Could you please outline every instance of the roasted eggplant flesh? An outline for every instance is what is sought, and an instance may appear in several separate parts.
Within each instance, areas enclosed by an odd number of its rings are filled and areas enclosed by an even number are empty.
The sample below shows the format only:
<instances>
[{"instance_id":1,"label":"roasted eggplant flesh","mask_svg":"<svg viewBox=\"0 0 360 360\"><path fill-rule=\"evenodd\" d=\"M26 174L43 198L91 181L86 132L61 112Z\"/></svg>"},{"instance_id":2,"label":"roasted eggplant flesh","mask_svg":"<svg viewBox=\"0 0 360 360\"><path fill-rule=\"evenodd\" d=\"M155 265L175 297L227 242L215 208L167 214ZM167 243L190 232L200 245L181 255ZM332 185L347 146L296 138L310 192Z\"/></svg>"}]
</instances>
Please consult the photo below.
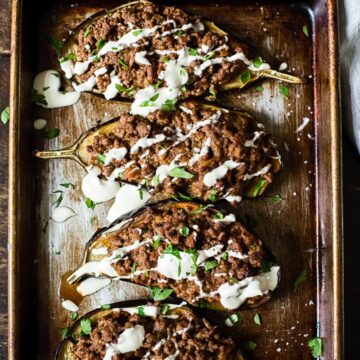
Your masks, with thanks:
<instances>
[{"instance_id":1,"label":"roasted eggplant flesh","mask_svg":"<svg viewBox=\"0 0 360 360\"><path fill-rule=\"evenodd\" d=\"M69 360L104 359L109 360L121 358L132 359L159 359L192 358L207 360L211 359L222 360L230 359L243 360L241 353L231 338L222 336L218 329L214 328L208 321L195 315L189 308L183 306L170 304L148 303L139 304L135 306L125 306L119 303L106 310L102 309L93 311L77 321L59 347L56 356L56 360Z\"/></svg>"},{"instance_id":2,"label":"roasted eggplant flesh","mask_svg":"<svg viewBox=\"0 0 360 360\"><path fill-rule=\"evenodd\" d=\"M174 110L168 112L156 111L145 117L124 112L118 118L93 129L84 134L79 142L69 149L62 151L36 152L36 156L48 158L59 157L75 157L85 166L93 165L100 168L103 177L145 187L149 190L152 196L161 194L159 198L166 199L172 197L198 198L203 201L216 201L224 197L231 201L240 201L243 196L254 197L261 194L269 183L273 181L273 176L281 167L280 157L270 135L265 132L263 126L246 113L228 110L195 102L186 102L181 104Z\"/></svg>"},{"instance_id":3,"label":"roasted eggplant flesh","mask_svg":"<svg viewBox=\"0 0 360 360\"><path fill-rule=\"evenodd\" d=\"M290 82L302 82L299 78L271 70L269 65L258 56L250 61L247 46L232 37L212 23L192 15L187 14L179 8L157 5L147 1L135 1L118 7L84 22L73 34L64 46L60 60L60 66L67 78L73 80L73 86L78 91L90 91L101 94L108 100L117 97L135 99L132 110L143 114L162 107L169 107L180 98L187 98L191 96L216 96L216 91L243 87L263 76L277 78Z\"/></svg>"},{"instance_id":4,"label":"roasted eggplant flesh","mask_svg":"<svg viewBox=\"0 0 360 360\"><path fill-rule=\"evenodd\" d=\"M279 267L261 240L251 233L236 219L234 214L226 214L211 207L192 202L165 202L153 206L149 206L130 216L121 218L114 224L95 235L87 245L83 264L67 278L69 283L79 282L88 276L104 276L133 282L139 284L171 290L176 297L196 306L202 306L225 311L254 307L268 300L279 282Z\"/></svg>"}]
</instances>

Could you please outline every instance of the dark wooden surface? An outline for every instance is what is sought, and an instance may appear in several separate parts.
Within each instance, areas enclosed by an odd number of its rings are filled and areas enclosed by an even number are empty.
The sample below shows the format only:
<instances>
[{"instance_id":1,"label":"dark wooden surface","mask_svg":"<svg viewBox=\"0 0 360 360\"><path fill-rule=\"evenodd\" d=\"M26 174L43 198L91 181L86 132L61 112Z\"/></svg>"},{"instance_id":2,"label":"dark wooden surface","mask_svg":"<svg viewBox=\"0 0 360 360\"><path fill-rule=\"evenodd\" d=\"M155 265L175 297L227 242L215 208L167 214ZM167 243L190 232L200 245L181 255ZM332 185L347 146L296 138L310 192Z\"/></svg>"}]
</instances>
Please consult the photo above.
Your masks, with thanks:
<instances>
[{"instance_id":1,"label":"dark wooden surface","mask_svg":"<svg viewBox=\"0 0 360 360\"><path fill-rule=\"evenodd\" d=\"M344 194L345 272L345 348L349 349L346 359L360 359L360 347L358 346L360 339L359 325L360 321L360 287L359 264L360 236L360 158L353 146L349 142L345 135L343 140L344 186L343 190ZM8 178L7 174L8 156L8 126L0 123L0 360L7 359L7 241L7 186ZM10 55L10 0L0 0L0 110L9 104L9 77Z\"/></svg>"}]
</instances>

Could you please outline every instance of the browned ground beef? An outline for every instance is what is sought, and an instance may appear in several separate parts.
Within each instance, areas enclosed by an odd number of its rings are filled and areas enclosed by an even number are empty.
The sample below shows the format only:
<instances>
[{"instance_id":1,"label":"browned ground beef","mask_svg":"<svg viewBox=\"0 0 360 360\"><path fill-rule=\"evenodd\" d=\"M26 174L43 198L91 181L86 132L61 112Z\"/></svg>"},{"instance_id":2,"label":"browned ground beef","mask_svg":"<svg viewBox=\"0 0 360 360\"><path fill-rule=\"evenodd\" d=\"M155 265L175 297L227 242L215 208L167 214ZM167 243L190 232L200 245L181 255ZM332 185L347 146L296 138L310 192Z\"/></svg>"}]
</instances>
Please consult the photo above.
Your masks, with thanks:
<instances>
[{"instance_id":1,"label":"browned ground beef","mask_svg":"<svg viewBox=\"0 0 360 360\"><path fill-rule=\"evenodd\" d=\"M215 220L222 214L212 207L200 208L196 203L170 202L148 208L138 215L127 225L106 235L97 246L102 246L105 241L111 252L117 248L160 236L161 241L156 245L152 243L143 244L112 265L120 276L130 275L133 271L136 262L136 271L154 269L157 265L158 258L167 249L171 248L185 251L207 249L220 244L224 245L221 251L225 252L234 251L249 256L242 259L231 256L223 257L219 260L217 266L209 270L205 270L204 266L197 266L194 273L202 283L203 291L208 293L216 290L225 282L235 283L247 277L257 275L273 260L264 248L263 242L250 232L238 221L227 223ZM163 288L172 288L176 296L194 305L202 305L205 301L219 300L218 294L205 298L196 298L201 293L198 285L188 279L176 280L166 277L156 271L146 271L132 277L132 281L149 286L157 286ZM183 228L188 229L188 234L181 233ZM249 299L248 305L257 299ZM214 260L214 257L206 260Z\"/></svg>"},{"instance_id":2,"label":"browned ground beef","mask_svg":"<svg viewBox=\"0 0 360 360\"><path fill-rule=\"evenodd\" d=\"M186 315L180 314L178 319L172 319L160 314L156 317L142 317L136 314L131 315L124 311L118 311L107 315L92 325L92 330L90 334L81 336L78 339L72 350L75 360L94 360L103 359L106 351L106 344L112 343L116 343L119 336L125 329L140 325L144 327L145 331L145 339L142 347L138 350L113 356L111 360L132 359L142 359L144 355L148 352L152 359L160 360L176 353L176 343L181 355L179 358L188 360L193 359L202 360L219 359L225 359L227 355L229 360L236 359L236 350L234 342L229 338L222 338L217 328L213 327L204 319L198 318L188 310ZM187 328L191 320L190 328L182 334L175 335L176 332ZM156 349L153 347L165 338L166 340L163 345Z\"/></svg>"},{"instance_id":3,"label":"browned ground beef","mask_svg":"<svg viewBox=\"0 0 360 360\"><path fill-rule=\"evenodd\" d=\"M273 157L279 156L269 135L264 133L257 139L254 146L245 146L245 142L254 138L254 131L263 131L259 124L248 116L238 113L229 113L223 112L218 122L201 127L185 140L174 144L179 139L176 134L176 129L180 129L183 134L189 133L188 127L206 119L215 114L215 110L202 110L197 103L186 103L188 108L192 109L193 114L188 114L180 110L168 112L157 111L149 114L147 118L127 113L121 113L113 132L107 135L101 134L95 136L93 143L86 148L91 158L89 163L102 167L102 175L109 176L114 169L125 165L132 161L134 162L123 171L118 179L135 184L154 187L152 194L161 193L166 198L179 192L207 201L214 193L219 199L226 194L243 196L249 186L253 186L259 179L244 180L245 175L254 173L274 162ZM164 181L159 183L153 181L157 168L162 165L168 165L177 157L177 164L188 164L178 165L194 176L190 179L166 177ZM215 187L209 187L204 184L204 176L212 170L224 164L228 159L242 164L235 169L229 170L225 176L217 181ZM165 134L168 139L141 150L131 155L130 148L142 137L154 138L158 134ZM99 155L107 152L112 148L121 148L126 147L128 151L123 160L113 160L111 164L104 166L99 160ZM211 139L210 149L206 155L202 156L192 165L188 163L193 154L194 147L200 149L205 145L207 138ZM273 167L261 177L271 184L273 177ZM170 149L163 153L166 148Z\"/></svg>"},{"instance_id":4,"label":"browned ground beef","mask_svg":"<svg viewBox=\"0 0 360 360\"><path fill-rule=\"evenodd\" d=\"M103 93L110 82L110 74L113 70L126 88L133 88L140 89L156 83L159 75L165 68L165 61L177 58L178 54L160 55L155 53L146 57L152 65L136 64L135 59L136 52L145 51L149 53L159 50L179 50L185 47L199 49L204 45L215 49L227 43L226 47L218 51L214 57L224 57L232 55L236 52L247 51L244 45L232 40L230 45L227 41L227 37L213 31L188 29L176 34L170 34L166 36L157 36L174 28L173 24L168 23L161 26L153 35L139 40L139 47L130 47L118 52L111 51L100 57L98 61L92 63L87 71L78 77L80 82L84 82L99 68L108 67L108 73L97 77L97 89ZM136 4L100 17L86 29L80 31L76 37L71 39L75 45L73 49L77 61L86 61L90 55L97 53L98 45L111 40L116 41L129 31L128 24L132 23L135 28L151 28L162 23L167 20L174 20L177 28L189 23L195 23L197 17L189 15L178 8L148 4ZM183 90L182 98L193 96L201 96L210 89L225 83L236 75L246 70L247 66L240 60L231 62L227 61L209 66L200 77L194 74L194 68L204 61L199 59L186 68L190 79ZM129 93L123 92L121 97L129 97ZM120 58L122 63L118 63Z\"/></svg>"}]
</instances>

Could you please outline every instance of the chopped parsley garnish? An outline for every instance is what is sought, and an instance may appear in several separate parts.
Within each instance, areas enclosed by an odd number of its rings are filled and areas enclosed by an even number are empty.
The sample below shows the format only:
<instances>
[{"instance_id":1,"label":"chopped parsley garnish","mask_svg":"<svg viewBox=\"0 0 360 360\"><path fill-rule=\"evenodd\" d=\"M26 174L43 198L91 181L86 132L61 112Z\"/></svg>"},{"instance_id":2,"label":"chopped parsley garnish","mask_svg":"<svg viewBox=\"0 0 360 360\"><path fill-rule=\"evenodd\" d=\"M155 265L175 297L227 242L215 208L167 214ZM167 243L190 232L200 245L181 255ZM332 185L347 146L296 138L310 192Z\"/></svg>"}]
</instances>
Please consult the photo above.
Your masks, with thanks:
<instances>
[{"instance_id":1,"label":"chopped parsley garnish","mask_svg":"<svg viewBox=\"0 0 360 360\"><path fill-rule=\"evenodd\" d=\"M110 309L110 305L108 304L103 304L102 306L101 304L101 309L106 310Z\"/></svg>"},{"instance_id":2,"label":"chopped parsley garnish","mask_svg":"<svg viewBox=\"0 0 360 360\"><path fill-rule=\"evenodd\" d=\"M232 276L230 280L232 284L235 284L239 282L239 280L234 276Z\"/></svg>"},{"instance_id":3,"label":"chopped parsley garnish","mask_svg":"<svg viewBox=\"0 0 360 360\"><path fill-rule=\"evenodd\" d=\"M159 235L157 235L152 244L152 246L154 249L158 249L159 246L162 239L163 238Z\"/></svg>"},{"instance_id":4,"label":"chopped parsley garnish","mask_svg":"<svg viewBox=\"0 0 360 360\"><path fill-rule=\"evenodd\" d=\"M2 124L7 124L10 118L10 109L8 105L7 107L5 107L1 113L1 121L4 123Z\"/></svg>"},{"instance_id":5,"label":"chopped parsley garnish","mask_svg":"<svg viewBox=\"0 0 360 360\"><path fill-rule=\"evenodd\" d=\"M176 35L179 36L183 36L184 35L184 31L180 30L176 32Z\"/></svg>"},{"instance_id":6,"label":"chopped parsley garnish","mask_svg":"<svg viewBox=\"0 0 360 360\"><path fill-rule=\"evenodd\" d=\"M249 70L245 70L240 76L241 81L243 84L247 84L251 79L251 74Z\"/></svg>"},{"instance_id":7,"label":"chopped parsley garnish","mask_svg":"<svg viewBox=\"0 0 360 360\"><path fill-rule=\"evenodd\" d=\"M60 129L56 128L51 128L53 129L45 130L43 131L42 134L45 138L49 139L57 137L60 133Z\"/></svg>"},{"instance_id":8,"label":"chopped parsley garnish","mask_svg":"<svg viewBox=\"0 0 360 360\"><path fill-rule=\"evenodd\" d=\"M104 46L106 44L106 40L101 38L101 39L98 40L96 44L97 51L101 50Z\"/></svg>"},{"instance_id":9,"label":"chopped parsley garnish","mask_svg":"<svg viewBox=\"0 0 360 360\"><path fill-rule=\"evenodd\" d=\"M245 348L249 350L255 350L255 349L257 346L258 345L254 342L250 340L251 341L246 342L245 344Z\"/></svg>"},{"instance_id":10,"label":"chopped parsley garnish","mask_svg":"<svg viewBox=\"0 0 360 360\"><path fill-rule=\"evenodd\" d=\"M205 270L208 271L218 266L218 264L217 260L208 260L210 261L206 261L205 264Z\"/></svg>"},{"instance_id":11,"label":"chopped parsley garnish","mask_svg":"<svg viewBox=\"0 0 360 360\"><path fill-rule=\"evenodd\" d=\"M232 324L234 324L238 322L243 320L243 316L240 314L234 314L230 315L227 319Z\"/></svg>"},{"instance_id":12,"label":"chopped parsley garnish","mask_svg":"<svg viewBox=\"0 0 360 360\"><path fill-rule=\"evenodd\" d=\"M137 314L142 317L146 316L145 315L145 310L144 312L145 307L144 305L142 306L138 306L137 309Z\"/></svg>"},{"instance_id":13,"label":"chopped parsley garnish","mask_svg":"<svg viewBox=\"0 0 360 360\"><path fill-rule=\"evenodd\" d=\"M286 86L280 86L280 89L279 90L281 94L287 97L289 96L289 88Z\"/></svg>"},{"instance_id":14,"label":"chopped parsley garnish","mask_svg":"<svg viewBox=\"0 0 360 360\"><path fill-rule=\"evenodd\" d=\"M171 244L165 248L163 253L165 254L169 254L175 257L180 260L181 260L181 257L179 249Z\"/></svg>"},{"instance_id":15,"label":"chopped parsley garnish","mask_svg":"<svg viewBox=\"0 0 360 360\"><path fill-rule=\"evenodd\" d=\"M141 103L140 106L141 107L153 106L155 105L154 103L158 98L160 94L158 93L149 98L149 100L146 100Z\"/></svg>"},{"instance_id":16,"label":"chopped parsley garnish","mask_svg":"<svg viewBox=\"0 0 360 360\"><path fill-rule=\"evenodd\" d=\"M271 196L268 198L271 199L273 203L277 204L278 203L282 201L283 200L281 196L279 194L275 194L277 195Z\"/></svg>"},{"instance_id":17,"label":"chopped parsley garnish","mask_svg":"<svg viewBox=\"0 0 360 360\"><path fill-rule=\"evenodd\" d=\"M158 80L156 83L151 85L155 90L159 90L158 89L162 83L163 81L162 80Z\"/></svg>"},{"instance_id":18,"label":"chopped parsley garnish","mask_svg":"<svg viewBox=\"0 0 360 360\"><path fill-rule=\"evenodd\" d=\"M193 198L187 195L180 192L178 192L179 199L180 198L186 200L192 200Z\"/></svg>"},{"instance_id":19,"label":"chopped parsley garnish","mask_svg":"<svg viewBox=\"0 0 360 360\"><path fill-rule=\"evenodd\" d=\"M217 96L217 92L214 87L210 87L209 90L210 98L214 100L215 100Z\"/></svg>"},{"instance_id":20,"label":"chopped parsley garnish","mask_svg":"<svg viewBox=\"0 0 360 360\"><path fill-rule=\"evenodd\" d=\"M175 105L177 101L176 99L167 99L161 106L161 110L162 110L166 112L174 110L175 106Z\"/></svg>"},{"instance_id":21,"label":"chopped parsley garnish","mask_svg":"<svg viewBox=\"0 0 360 360\"><path fill-rule=\"evenodd\" d=\"M255 314L253 320L254 318L254 323L259 326L263 325L262 324L261 318L259 314L257 313Z\"/></svg>"},{"instance_id":22,"label":"chopped parsley garnish","mask_svg":"<svg viewBox=\"0 0 360 360\"><path fill-rule=\"evenodd\" d=\"M31 92L30 97L31 95L31 101L35 103L45 105L45 106L48 105L47 101L44 95L39 93L36 89L32 89Z\"/></svg>"},{"instance_id":23,"label":"chopped parsley garnish","mask_svg":"<svg viewBox=\"0 0 360 360\"><path fill-rule=\"evenodd\" d=\"M59 333L61 337L61 341L62 340L68 335L69 329L66 327L59 329Z\"/></svg>"},{"instance_id":24,"label":"chopped parsley garnish","mask_svg":"<svg viewBox=\"0 0 360 360\"><path fill-rule=\"evenodd\" d=\"M85 318L80 321L81 332L84 334L90 334L92 329L91 321L90 318Z\"/></svg>"},{"instance_id":25,"label":"chopped parsley garnish","mask_svg":"<svg viewBox=\"0 0 360 360\"><path fill-rule=\"evenodd\" d=\"M97 204L98 203L94 203L91 199L87 197L85 200L85 205L86 203L87 208L94 209Z\"/></svg>"},{"instance_id":26,"label":"chopped parsley garnish","mask_svg":"<svg viewBox=\"0 0 360 360\"><path fill-rule=\"evenodd\" d=\"M160 178L159 175L155 175L152 180L152 182L153 186L157 186L160 182Z\"/></svg>"},{"instance_id":27,"label":"chopped parsley garnish","mask_svg":"<svg viewBox=\"0 0 360 360\"><path fill-rule=\"evenodd\" d=\"M140 188L141 189L137 189L140 199L143 200L144 194L142 189Z\"/></svg>"},{"instance_id":28,"label":"chopped parsley garnish","mask_svg":"<svg viewBox=\"0 0 360 360\"><path fill-rule=\"evenodd\" d=\"M90 28L86 28L88 29L84 32L84 37L87 37L91 32L92 34L93 29Z\"/></svg>"},{"instance_id":29,"label":"chopped parsley garnish","mask_svg":"<svg viewBox=\"0 0 360 360\"><path fill-rule=\"evenodd\" d=\"M294 291L296 291L301 283L305 282L307 275L307 274L306 270L302 270L304 271L301 271L299 275L297 277L294 283Z\"/></svg>"},{"instance_id":30,"label":"chopped parsley garnish","mask_svg":"<svg viewBox=\"0 0 360 360\"><path fill-rule=\"evenodd\" d=\"M221 260L222 259L226 261L228 258L228 253L226 252L221 256Z\"/></svg>"},{"instance_id":31,"label":"chopped parsley garnish","mask_svg":"<svg viewBox=\"0 0 360 360\"><path fill-rule=\"evenodd\" d=\"M182 77L186 76L187 72L184 68L181 68L179 72L181 76L184 76Z\"/></svg>"},{"instance_id":32,"label":"chopped parsley garnish","mask_svg":"<svg viewBox=\"0 0 360 360\"><path fill-rule=\"evenodd\" d=\"M257 92L263 92L264 91L264 87L262 86L258 86L255 88Z\"/></svg>"},{"instance_id":33,"label":"chopped parsley garnish","mask_svg":"<svg viewBox=\"0 0 360 360\"><path fill-rule=\"evenodd\" d=\"M311 350L311 353L314 358L316 358L322 355L322 350L323 346L322 339L317 337L315 337L308 341L308 345Z\"/></svg>"},{"instance_id":34,"label":"chopped parsley garnish","mask_svg":"<svg viewBox=\"0 0 360 360\"><path fill-rule=\"evenodd\" d=\"M219 220L223 220L224 219L224 215L220 212L216 212L218 213L214 215L214 219Z\"/></svg>"},{"instance_id":35,"label":"chopped parsley garnish","mask_svg":"<svg viewBox=\"0 0 360 360\"><path fill-rule=\"evenodd\" d=\"M306 37L309 37L309 33L308 30L307 25L304 25L302 29L302 30Z\"/></svg>"},{"instance_id":36,"label":"chopped parsley garnish","mask_svg":"<svg viewBox=\"0 0 360 360\"><path fill-rule=\"evenodd\" d=\"M61 41L49 35L47 35L46 38L47 42L55 49L57 53L61 53L60 52L64 45Z\"/></svg>"},{"instance_id":37,"label":"chopped parsley garnish","mask_svg":"<svg viewBox=\"0 0 360 360\"><path fill-rule=\"evenodd\" d=\"M275 263L272 261L268 260L264 260L264 261L261 266L261 268L262 272L266 273L270 272L272 267ZM253 246L257 246L254 244L250 245Z\"/></svg>"},{"instance_id":38,"label":"chopped parsley garnish","mask_svg":"<svg viewBox=\"0 0 360 360\"><path fill-rule=\"evenodd\" d=\"M151 287L151 293L154 301L160 301L164 300L170 296L173 291L173 289L167 289L169 288L162 289L158 287Z\"/></svg>"},{"instance_id":39,"label":"chopped parsley garnish","mask_svg":"<svg viewBox=\"0 0 360 360\"><path fill-rule=\"evenodd\" d=\"M138 36L144 31L140 29L138 30L136 30L132 32L133 36Z\"/></svg>"},{"instance_id":40,"label":"chopped parsley garnish","mask_svg":"<svg viewBox=\"0 0 360 360\"><path fill-rule=\"evenodd\" d=\"M214 189L213 188L210 192L210 194L207 199L212 202L217 202L218 200L217 191Z\"/></svg>"},{"instance_id":41,"label":"chopped parsley garnish","mask_svg":"<svg viewBox=\"0 0 360 360\"><path fill-rule=\"evenodd\" d=\"M191 56L197 56L198 54L197 50L193 48L189 48L188 51Z\"/></svg>"},{"instance_id":42,"label":"chopped parsley garnish","mask_svg":"<svg viewBox=\"0 0 360 360\"><path fill-rule=\"evenodd\" d=\"M76 312L71 312L70 315L70 319L73 321L77 319L78 315L78 313Z\"/></svg>"},{"instance_id":43,"label":"chopped parsley garnish","mask_svg":"<svg viewBox=\"0 0 360 360\"><path fill-rule=\"evenodd\" d=\"M207 54L204 58L204 62L210 60L213 56L214 58L215 53L213 52L211 52Z\"/></svg>"},{"instance_id":44,"label":"chopped parsley garnish","mask_svg":"<svg viewBox=\"0 0 360 360\"><path fill-rule=\"evenodd\" d=\"M255 68L259 68L263 63L263 61L261 57L260 56L256 57L253 61L253 64Z\"/></svg>"},{"instance_id":45,"label":"chopped parsley garnish","mask_svg":"<svg viewBox=\"0 0 360 360\"><path fill-rule=\"evenodd\" d=\"M179 231L182 236L188 236L190 232L189 228L187 226L183 226Z\"/></svg>"},{"instance_id":46,"label":"chopped parsley garnish","mask_svg":"<svg viewBox=\"0 0 360 360\"><path fill-rule=\"evenodd\" d=\"M253 197L254 197L258 196L261 191L267 183L268 182L264 179L260 179L258 183L256 185L251 195Z\"/></svg>"},{"instance_id":47,"label":"chopped parsley garnish","mask_svg":"<svg viewBox=\"0 0 360 360\"><path fill-rule=\"evenodd\" d=\"M136 262L134 262L131 267L131 273L134 274L138 265Z\"/></svg>"},{"instance_id":48,"label":"chopped parsley garnish","mask_svg":"<svg viewBox=\"0 0 360 360\"><path fill-rule=\"evenodd\" d=\"M64 192L60 190L57 190L52 193L54 194L59 194L57 199L56 200L53 204L53 205L56 209L61 203L63 199L63 196Z\"/></svg>"},{"instance_id":49,"label":"chopped parsley garnish","mask_svg":"<svg viewBox=\"0 0 360 360\"><path fill-rule=\"evenodd\" d=\"M74 190L75 186L74 184L67 182L69 183L61 183L60 186L62 186L66 188L73 188Z\"/></svg>"},{"instance_id":50,"label":"chopped parsley garnish","mask_svg":"<svg viewBox=\"0 0 360 360\"><path fill-rule=\"evenodd\" d=\"M193 264L192 265L192 272L193 274L196 273L197 267L197 259L199 254L198 253L196 249L187 249L186 248L185 253L191 254L190 255L192 259Z\"/></svg>"},{"instance_id":51,"label":"chopped parsley garnish","mask_svg":"<svg viewBox=\"0 0 360 360\"><path fill-rule=\"evenodd\" d=\"M106 158L104 154L98 154L97 157L97 161L101 163L101 164L105 164Z\"/></svg>"},{"instance_id":52,"label":"chopped parsley garnish","mask_svg":"<svg viewBox=\"0 0 360 360\"><path fill-rule=\"evenodd\" d=\"M70 53L65 56L59 59L60 63L62 63L70 60L72 61L76 61L76 57L74 53Z\"/></svg>"},{"instance_id":53,"label":"chopped parsley garnish","mask_svg":"<svg viewBox=\"0 0 360 360\"><path fill-rule=\"evenodd\" d=\"M178 167L174 167L176 168L171 169L169 173L170 178L171 177L175 177L185 179L189 179L193 178L194 175L188 172L182 168Z\"/></svg>"},{"instance_id":54,"label":"chopped parsley garnish","mask_svg":"<svg viewBox=\"0 0 360 360\"><path fill-rule=\"evenodd\" d=\"M168 312L169 308L170 308L168 304L162 304L160 307L160 313L164 315Z\"/></svg>"},{"instance_id":55,"label":"chopped parsley garnish","mask_svg":"<svg viewBox=\"0 0 360 360\"><path fill-rule=\"evenodd\" d=\"M162 59L164 63L166 63L170 60L169 59L165 54L165 57L164 55Z\"/></svg>"},{"instance_id":56,"label":"chopped parsley garnish","mask_svg":"<svg viewBox=\"0 0 360 360\"><path fill-rule=\"evenodd\" d=\"M129 68L128 64L127 64L120 58L118 58L118 62L124 69L128 69Z\"/></svg>"},{"instance_id":57,"label":"chopped parsley garnish","mask_svg":"<svg viewBox=\"0 0 360 360\"><path fill-rule=\"evenodd\" d=\"M120 84L115 84L115 87L119 93L124 93L129 95L129 96L133 95L136 91L136 87L134 86L130 86L132 87L127 88Z\"/></svg>"},{"instance_id":58,"label":"chopped parsley garnish","mask_svg":"<svg viewBox=\"0 0 360 360\"><path fill-rule=\"evenodd\" d=\"M206 206L202 204L198 207L198 209L192 211L191 213L194 214L200 214L205 208L206 210Z\"/></svg>"}]
</instances>

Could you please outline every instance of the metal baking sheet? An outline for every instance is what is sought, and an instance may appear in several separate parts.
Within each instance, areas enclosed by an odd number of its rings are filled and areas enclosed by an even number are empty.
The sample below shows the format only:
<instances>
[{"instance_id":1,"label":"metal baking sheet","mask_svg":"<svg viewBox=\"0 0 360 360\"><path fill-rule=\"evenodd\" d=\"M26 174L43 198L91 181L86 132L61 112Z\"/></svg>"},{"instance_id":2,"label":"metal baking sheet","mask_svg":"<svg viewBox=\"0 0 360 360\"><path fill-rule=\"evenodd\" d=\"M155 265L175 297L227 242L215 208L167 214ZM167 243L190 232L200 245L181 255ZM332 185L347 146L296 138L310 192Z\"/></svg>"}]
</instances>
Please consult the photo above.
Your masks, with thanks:
<instances>
[{"instance_id":1,"label":"metal baking sheet","mask_svg":"<svg viewBox=\"0 0 360 360\"><path fill-rule=\"evenodd\" d=\"M284 161L284 168L262 198L242 201L235 211L271 248L282 267L281 285L270 302L254 310L240 312L245 319L237 327L224 329L242 346L248 339L257 343L256 349L247 353L249 359L311 359L307 341L317 335L324 339L323 359L342 359L342 242L339 96L338 89L336 0L305 1L301 3L276 1L254 2L225 0L216 2L202 1L183 1L176 4L189 12L210 18L230 33L251 45L275 68L285 61L289 72L306 77L306 84L289 86L289 97L280 94L281 84L271 80L262 81L263 93L256 92L255 86L242 93L234 91L221 97L221 104L243 109L257 117L274 136ZM55 67L56 59L43 44L44 34L52 33L60 38L66 37L69 30L100 9L119 4L112 2L70 2L48 3L13 0L12 37L10 159L9 212L9 359L22 359L26 357L45 359L51 358L59 339L58 329L70 323L68 312L61 308L59 290L61 276L79 264L85 243L98 226L106 225L105 214L110 204L99 205L93 210L86 208L80 187L84 170L71 160L41 162L31 158L34 148L59 148L69 145L83 132L100 120L109 119L119 114L121 106L86 93L75 106L47 111L29 103L33 77L38 71ZM80 315L102 303L147 296L143 288L118 282L114 287L105 289L83 302ZM59 184L67 181L77 184L75 190L65 190L63 204L71 207L77 215L61 225L49 220L54 191L59 189ZM44 141L32 127L33 121L39 117L47 119L50 127L61 128L60 137ZM304 269L307 274L306 279L295 292L294 281ZM305 116L312 120L301 133L295 133ZM262 326L257 326L252 319L256 311L262 316ZM270 199L278 193L283 200L277 204ZM223 317L210 315L218 324L223 325ZM302 31L305 24L309 30L309 38ZM94 216L98 219L91 224L88 220Z\"/></svg>"}]
</instances>

